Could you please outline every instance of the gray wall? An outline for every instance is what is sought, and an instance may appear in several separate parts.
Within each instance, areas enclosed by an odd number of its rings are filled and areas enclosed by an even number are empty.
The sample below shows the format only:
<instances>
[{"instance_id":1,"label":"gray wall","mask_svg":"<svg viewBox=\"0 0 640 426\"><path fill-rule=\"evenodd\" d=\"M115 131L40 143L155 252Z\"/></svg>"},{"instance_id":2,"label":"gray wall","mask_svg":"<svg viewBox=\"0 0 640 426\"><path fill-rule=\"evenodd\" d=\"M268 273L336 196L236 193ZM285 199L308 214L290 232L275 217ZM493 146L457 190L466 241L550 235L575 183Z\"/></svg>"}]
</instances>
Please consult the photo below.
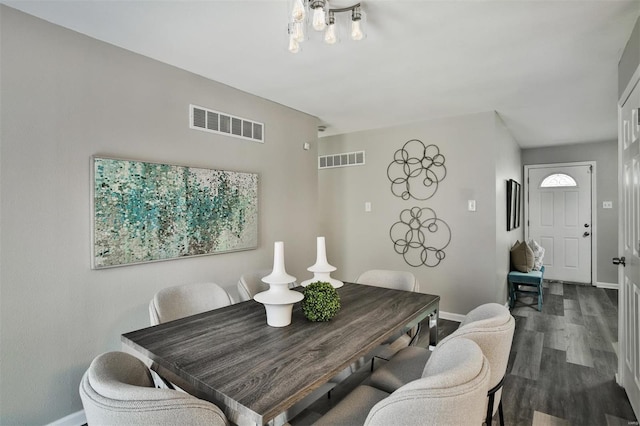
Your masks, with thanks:
<instances>
[{"instance_id":1,"label":"gray wall","mask_svg":"<svg viewBox=\"0 0 640 426\"><path fill-rule=\"evenodd\" d=\"M634 73L640 64L640 18L638 18L628 41L626 45L618 65L618 97L620 97L627 86Z\"/></svg>"},{"instance_id":2,"label":"gray wall","mask_svg":"<svg viewBox=\"0 0 640 426\"><path fill-rule=\"evenodd\" d=\"M596 161L596 169L597 245L597 281L603 283L618 283L618 269L611 262L612 258L618 256L618 215L619 211L618 198L618 164L617 141L606 142L530 149L523 149L522 154L522 161L524 165L559 163L583 161ZM602 201L612 201L614 209L602 209Z\"/></svg>"},{"instance_id":3,"label":"gray wall","mask_svg":"<svg viewBox=\"0 0 640 426\"><path fill-rule=\"evenodd\" d=\"M510 244L522 235L521 229L506 233L506 178L520 179L520 149L495 113L489 112L420 123L322 138L319 143L319 153L324 154L366 150L366 165L361 166L320 170L319 175L321 227L327 239L328 261L338 268L334 275L338 279L353 280L362 272L369 269L408 270L418 277L423 292L441 295L441 310L452 314L465 314L475 306L488 302L506 303L507 298L506 277ZM398 221L400 211L414 206L430 207L451 227L451 244L445 249L446 257L437 267L411 267L395 252L389 233L391 226ZM392 194L387 169L397 151L407 141L414 138L439 147L446 160L447 174L433 197L426 201L405 201ZM476 199L477 212L467 212L467 202ZM366 214L363 204L368 201L372 203L372 212Z\"/></svg>"},{"instance_id":4,"label":"gray wall","mask_svg":"<svg viewBox=\"0 0 640 426\"><path fill-rule=\"evenodd\" d=\"M299 112L45 22L0 5L1 74L0 215L0 424L45 424L82 409L78 391L81 375L96 354L121 348L119 334L149 325L147 306L154 293L164 287L189 282L213 281L234 290L241 272L271 266L274 240L284 240L287 271L303 280L312 277L305 268L314 263L317 231L317 119ZM100 270L90 270L90 157L95 154L181 165L258 172L260 197L259 248L255 250ZM192 103L265 122L265 145L188 129L188 105ZM303 152L302 142L311 142L312 150Z\"/></svg>"},{"instance_id":5,"label":"gray wall","mask_svg":"<svg viewBox=\"0 0 640 426\"><path fill-rule=\"evenodd\" d=\"M495 114L495 149L494 158L496 178L495 183L496 202L495 206L496 232L496 274L495 281L497 285L495 296L495 300L501 303L505 297L503 291L508 288L507 275L511 268L510 251L516 240L522 241L524 228L522 225L510 231L506 231L507 221L507 212L506 207L507 193L506 182L511 178L523 185L522 174L521 149L517 143L498 114ZM520 223L522 223L523 214L521 214Z\"/></svg>"}]
</instances>

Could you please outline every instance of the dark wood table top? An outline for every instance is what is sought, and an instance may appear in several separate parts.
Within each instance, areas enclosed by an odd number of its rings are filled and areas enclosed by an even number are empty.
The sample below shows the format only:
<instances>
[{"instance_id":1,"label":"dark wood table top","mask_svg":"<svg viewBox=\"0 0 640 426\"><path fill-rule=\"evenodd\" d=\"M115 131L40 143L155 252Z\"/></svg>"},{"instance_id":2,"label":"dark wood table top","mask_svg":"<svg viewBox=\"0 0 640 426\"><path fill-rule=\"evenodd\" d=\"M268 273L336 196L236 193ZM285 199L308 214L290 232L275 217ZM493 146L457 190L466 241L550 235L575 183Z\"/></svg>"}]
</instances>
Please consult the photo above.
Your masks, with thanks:
<instances>
[{"instance_id":1,"label":"dark wood table top","mask_svg":"<svg viewBox=\"0 0 640 426\"><path fill-rule=\"evenodd\" d=\"M327 382L351 364L370 352L399 330L416 324L438 310L439 296L382 288L359 284L346 283L339 291L342 308L330 322L310 322L303 315L300 303L294 305L291 325L280 328L267 326L264 306L252 300L162 324L123 334L121 341L152 361L152 369L187 392L217 404L233 422L263 424L270 422L314 390Z\"/></svg>"}]
</instances>

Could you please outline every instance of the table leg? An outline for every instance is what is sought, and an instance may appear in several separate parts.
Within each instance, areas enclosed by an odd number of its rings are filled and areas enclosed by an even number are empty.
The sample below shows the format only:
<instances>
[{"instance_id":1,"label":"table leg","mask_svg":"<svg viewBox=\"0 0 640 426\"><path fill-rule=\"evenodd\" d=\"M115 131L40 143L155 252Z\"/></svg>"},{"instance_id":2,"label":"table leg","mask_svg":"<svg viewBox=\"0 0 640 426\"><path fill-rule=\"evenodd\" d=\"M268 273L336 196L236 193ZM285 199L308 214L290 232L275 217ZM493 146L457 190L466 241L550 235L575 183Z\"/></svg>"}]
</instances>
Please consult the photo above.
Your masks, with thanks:
<instances>
[{"instance_id":1,"label":"table leg","mask_svg":"<svg viewBox=\"0 0 640 426\"><path fill-rule=\"evenodd\" d=\"M439 312L437 309L434 313L429 316L429 346L436 346L438 342L438 324Z\"/></svg>"}]
</instances>

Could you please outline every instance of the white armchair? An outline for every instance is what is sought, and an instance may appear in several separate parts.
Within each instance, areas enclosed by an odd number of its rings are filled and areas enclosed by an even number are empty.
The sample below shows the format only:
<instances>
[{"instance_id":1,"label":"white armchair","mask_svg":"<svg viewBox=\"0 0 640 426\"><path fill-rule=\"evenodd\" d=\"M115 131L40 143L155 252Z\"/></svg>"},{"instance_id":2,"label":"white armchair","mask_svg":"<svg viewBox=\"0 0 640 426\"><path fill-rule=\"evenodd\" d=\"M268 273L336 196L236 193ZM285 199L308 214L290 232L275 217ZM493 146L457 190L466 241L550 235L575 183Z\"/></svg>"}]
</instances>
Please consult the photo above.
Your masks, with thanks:
<instances>
[{"instance_id":1,"label":"white armchair","mask_svg":"<svg viewBox=\"0 0 640 426\"><path fill-rule=\"evenodd\" d=\"M127 424L168 426L179 425L203 425L225 426L229 424L225 415L216 405L179 391L155 388L154 383L149 371L142 361L129 354L122 352L108 352L95 358L84 375L80 384L79 391L88 423L90 426Z\"/></svg>"},{"instance_id":2,"label":"white armchair","mask_svg":"<svg viewBox=\"0 0 640 426\"><path fill-rule=\"evenodd\" d=\"M272 270L266 269L246 273L241 276L237 284L238 292L240 296L240 301L252 300L254 295L260 292L266 291L269 289L269 285L263 282L262 278L270 274Z\"/></svg>"},{"instance_id":3,"label":"white armchair","mask_svg":"<svg viewBox=\"0 0 640 426\"><path fill-rule=\"evenodd\" d=\"M368 270L363 273L356 279L355 283L365 284L380 287L417 292L419 291L419 284L417 279L412 273L404 271L384 270Z\"/></svg>"},{"instance_id":4,"label":"white armchair","mask_svg":"<svg viewBox=\"0 0 640 426\"><path fill-rule=\"evenodd\" d=\"M423 371L421 377L403 386L391 393L369 386L361 385L348 395L313 425L317 426L358 425L385 426L397 424L406 426L417 425L481 425L483 417L490 372L488 361L476 343L466 339L454 339L437 347Z\"/></svg>"},{"instance_id":5,"label":"white armchair","mask_svg":"<svg viewBox=\"0 0 640 426\"><path fill-rule=\"evenodd\" d=\"M155 294L149 305L149 312L151 325L155 325L211 310L231 305L233 301L229 294L221 287L217 284L213 283L194 283L164 288Z\"/></svg>"},{"instance_id":6,"label":"white armchair","mask_svg":"<svg viewBox=\"0 0 640 426\"><path fill-rule=\"evenodd\" d=\"M450 341L461 338L469 339L477 343L488 360L491 368L491 377L489 383L490 392L486 400L486 416L487 424L491 424L492 416L499 410L501 426L503 422L503 418L501 398L501 388L503 379L505 375L515 329L515 321L506 307L496 303L489 303L480 306L469 312L456 331L442 340L436 349ZM375 371L371 376L371 385L384 391L391 392L419 377L421 371L435 353L421 347L412 346L401 350L386 364Z\"/></svg>"},{"instance_id":7,"label":"white armchair","mask_svg":"<svg viewBox=\"0 0 640 426\"><path fill-rule=\"evenodd\" d=\"M406 271L384 270L369 270L362 273L355 281L357 283L392 289L415 292L419 292L419 283L415 276L411 273ZM388 360L398 351L417 342L421 328L418 324L406 333L397 334L388 339L376 352L371 364L371 369L373 372L374 363L374 359L377 358Z\"/></svg>"}]
</instances>

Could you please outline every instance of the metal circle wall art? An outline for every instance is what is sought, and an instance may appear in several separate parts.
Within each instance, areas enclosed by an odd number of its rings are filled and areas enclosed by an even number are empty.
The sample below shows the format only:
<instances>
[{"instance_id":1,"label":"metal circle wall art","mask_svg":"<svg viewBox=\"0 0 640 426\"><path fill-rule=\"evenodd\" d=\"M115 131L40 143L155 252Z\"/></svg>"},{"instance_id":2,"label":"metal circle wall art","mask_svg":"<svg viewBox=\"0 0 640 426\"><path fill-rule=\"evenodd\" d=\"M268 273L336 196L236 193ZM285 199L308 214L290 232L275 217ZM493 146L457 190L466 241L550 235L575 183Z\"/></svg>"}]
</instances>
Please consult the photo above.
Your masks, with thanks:
<instances>
[{"instance_id":1,"label":"metal circle wall art","mask_svg":"<svg viewBox=\"0 0 640 426\"><path fill-rule=\"evenodd\" d=\"M432 197L438 189L438 185L446 176L445 158L435 144L425 145L421 140L413 139L406 142L403 147L394 153L394 159L387 168L387 175L391 183L391 190L394 195L405 200L412 198L418 200L426 200Z\"/></svg>"},{"instance_id":2,"label":"metal circle wall art","mask_svg":"<svg viewBox=\"0 0 640 426\"><path fill-rule=\"evenodd\" d=\"M451 231L446 222L438 218L434 210L430 208L411 207L413 208L403 210L400 214L400 220L393 225L390 230L390 237L394 244L394 250L403 256L406 263L414 267L424 266L431 267L437 266L445 257L444 249L448 246L451 240Z\"/></svg>"}]
</instances>

